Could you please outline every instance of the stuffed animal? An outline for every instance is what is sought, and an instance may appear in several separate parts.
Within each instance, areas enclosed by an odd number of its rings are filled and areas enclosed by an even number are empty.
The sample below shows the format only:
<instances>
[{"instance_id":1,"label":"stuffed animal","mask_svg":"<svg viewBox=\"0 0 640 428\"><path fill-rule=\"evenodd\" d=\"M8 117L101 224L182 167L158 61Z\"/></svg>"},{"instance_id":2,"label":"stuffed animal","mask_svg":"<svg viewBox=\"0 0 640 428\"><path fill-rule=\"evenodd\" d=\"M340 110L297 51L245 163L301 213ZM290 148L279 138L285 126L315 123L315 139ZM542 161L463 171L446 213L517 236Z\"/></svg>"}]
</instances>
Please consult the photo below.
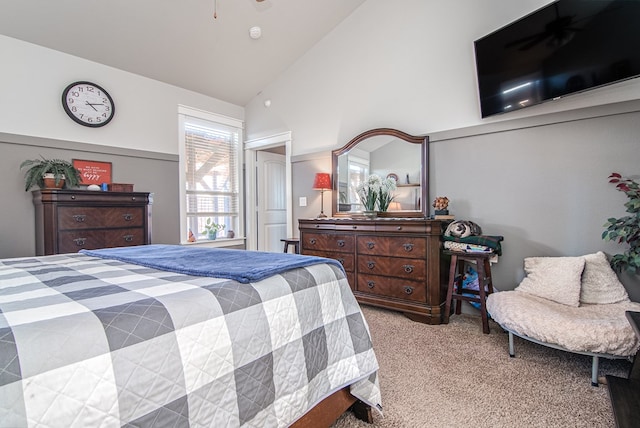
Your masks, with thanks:
<instances>
[{"instance_id":1,"label":"stuffed animal","mask_svg":"<svg viewBox=\"0 0 640 428\"><path fill-rule=\"evenodd\" d=\"M459 238L464 238L464 237L481 235L482 233L481 227L477 224L473 222L466 220L458 220L450 223L447 227L444 234L446 236L454 237Z\"/></svg>"}]
</instances>

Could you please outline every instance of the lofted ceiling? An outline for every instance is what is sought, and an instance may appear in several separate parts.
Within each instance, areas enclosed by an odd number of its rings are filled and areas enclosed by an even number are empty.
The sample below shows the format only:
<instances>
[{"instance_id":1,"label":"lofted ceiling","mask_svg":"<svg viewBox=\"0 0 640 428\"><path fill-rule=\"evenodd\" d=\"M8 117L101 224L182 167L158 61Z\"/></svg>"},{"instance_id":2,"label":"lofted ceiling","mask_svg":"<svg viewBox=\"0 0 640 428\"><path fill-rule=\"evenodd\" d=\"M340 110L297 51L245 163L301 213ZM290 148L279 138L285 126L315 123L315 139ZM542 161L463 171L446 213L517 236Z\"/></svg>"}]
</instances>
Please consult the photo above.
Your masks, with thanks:
<instances>
[{"instance_id":1,"label":"lofted ceiling","mask_svg":"<svg viewBox=\"0 0 640 428\"><path fill-rule=\"evenodd\" d=\"M0 34L53 49L243 106L366 0L190 0L23 0L15 1L3 0L0 7ZM263 33L256 41L249 36L249 28L259 26Z\"/></svg>"}]
</instances>

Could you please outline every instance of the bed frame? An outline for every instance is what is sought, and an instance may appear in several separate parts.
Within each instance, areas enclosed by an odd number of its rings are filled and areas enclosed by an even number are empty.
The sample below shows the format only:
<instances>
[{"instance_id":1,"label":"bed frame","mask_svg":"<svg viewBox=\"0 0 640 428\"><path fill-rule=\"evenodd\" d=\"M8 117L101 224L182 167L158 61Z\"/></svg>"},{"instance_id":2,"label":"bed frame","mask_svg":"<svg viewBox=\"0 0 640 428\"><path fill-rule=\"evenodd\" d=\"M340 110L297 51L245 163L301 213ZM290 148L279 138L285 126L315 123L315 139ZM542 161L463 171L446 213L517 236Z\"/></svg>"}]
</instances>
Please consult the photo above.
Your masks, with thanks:
<instances>
[{"instance_id":1,"label":"bed frame","mask_svg":"<svg viewBox=\"0 0 640 428\"><path fill-rule=\"evenodd\" d=\"M326 398L290 426L293 428L324 428L328 427L332 424L345 412L350 409L358 419L362 420L368 423L373 423L371 407L354 397L349 391L349 387L347 386Z\"/></svg>"}]
</instances>

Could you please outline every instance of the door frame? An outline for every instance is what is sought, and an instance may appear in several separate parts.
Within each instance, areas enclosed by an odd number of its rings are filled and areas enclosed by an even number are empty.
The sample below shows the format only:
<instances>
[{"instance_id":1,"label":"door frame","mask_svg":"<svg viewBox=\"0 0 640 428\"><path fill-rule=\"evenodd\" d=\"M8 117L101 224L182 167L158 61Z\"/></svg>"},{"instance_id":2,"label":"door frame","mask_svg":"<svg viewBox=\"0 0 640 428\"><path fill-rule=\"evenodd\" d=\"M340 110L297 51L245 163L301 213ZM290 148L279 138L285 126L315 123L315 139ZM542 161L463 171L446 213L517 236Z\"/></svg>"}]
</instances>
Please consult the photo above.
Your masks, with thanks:
<instances>
[{"instance_id":1,"label":"door frame","mask_svg":"<svg viewBox=\"0 0 640 428\"><path fill-rule=\"evenodd\" d=\"M292 190L291 140L291 131L260 138L245 141L244 147L245 151L246 173L245 187L246 205L246 249L251 250L257 250L257 198L255 182L256 182L256 159L255 152L276 147L285 146L285 164L286 218L286 229L287 237L293 236L293 213Z\"/></svg>"}]
</instances>

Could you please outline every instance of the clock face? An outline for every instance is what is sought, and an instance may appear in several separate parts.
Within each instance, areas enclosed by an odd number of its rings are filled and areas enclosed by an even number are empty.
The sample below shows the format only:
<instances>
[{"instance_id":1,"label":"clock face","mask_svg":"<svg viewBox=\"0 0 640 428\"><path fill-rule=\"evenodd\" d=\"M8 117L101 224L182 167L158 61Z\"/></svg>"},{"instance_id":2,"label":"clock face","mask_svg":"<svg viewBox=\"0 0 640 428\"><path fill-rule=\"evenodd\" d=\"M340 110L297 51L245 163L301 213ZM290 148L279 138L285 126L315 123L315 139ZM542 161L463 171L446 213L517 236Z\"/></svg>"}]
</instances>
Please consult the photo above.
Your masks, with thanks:
<instances>
[{"instance_id":1,"label":"clock face","mask_svg":"<svg viewBox=\"0 0 640 428\"><path fill-rule=\"evenodd\" d=\"M82 125L92 127L98 127L106 125L113 117L115 110L115 106L113 101L109 94L101 87L91 82L82 81L72 83L63 91L62 98L62 103L65 111L73 120Z\"/></svg>"}]
</instances>

